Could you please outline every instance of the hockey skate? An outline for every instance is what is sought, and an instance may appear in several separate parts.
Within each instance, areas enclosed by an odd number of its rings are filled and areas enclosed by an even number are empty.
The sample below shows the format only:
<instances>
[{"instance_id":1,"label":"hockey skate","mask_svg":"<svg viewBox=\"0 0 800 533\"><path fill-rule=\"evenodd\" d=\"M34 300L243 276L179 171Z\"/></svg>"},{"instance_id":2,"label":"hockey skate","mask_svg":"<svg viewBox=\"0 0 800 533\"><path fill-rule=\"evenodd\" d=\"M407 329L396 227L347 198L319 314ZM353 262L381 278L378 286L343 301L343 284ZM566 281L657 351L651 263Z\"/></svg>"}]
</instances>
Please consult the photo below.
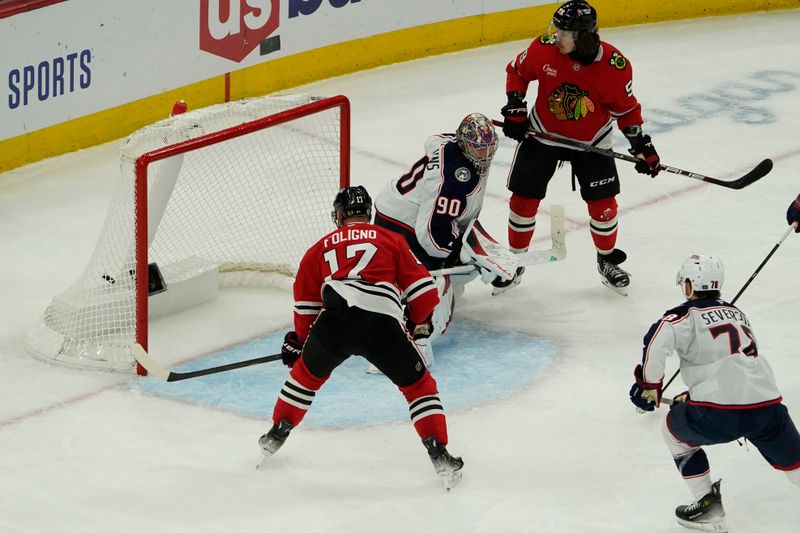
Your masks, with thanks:
<instances>
[{"instance_id":1,"label":"hockey skate","mask_svg":"<svg viewBox=\"0 0 800 533\"><path fill-rule=\"evenodd\" d=\"M728 531L725 521L725 512L721 500L720 484L721 480L718 481L712 484L712 490L695 503L688 505L682 505L677 507L675 511L677 523L687 528L723 533Z\"/></svg>"},{"instance_id":2,"label":"hockey skate","mask_svg":"<svg viewBox=\"0 0 800 533\"><path fill-rule=\"evenodd\" d=\"M627 256L625 252L619 249L614 249L610 254L597 254L597 268L602 277L602 283L619 294L627 297L627 288L630 282L630 274L618 266L626 260Z\"/></svg>"},{"instance_id":3,"label":"hockey skate","mask_svg":"<svg viewBox=\"0 0 800 533\"><path fill-rule=\"evenodd\" d=\"M293 425L283 418L277 425L273 425L270 430L259 438L258 442L261 447L264 457L255 468L260 468L266 459L276 453L282 446L288 437Z\"/></svg>"},{"instance_id":4,"label":"hockey skate","mask_svg":"<svg viewBox=\"0 0 800 533\"><path fill-rule=\"evenodd\" d=\"M495 296L503 293L520 284L522 275L525 271L525 267L518 267L512 279L510 280L503 280L499 277L495 278L491 283L492 287L492 295Z\"/></svg>"},{"instance_id":5,"label":"hockey skate","mask_svg":"<svg viewBox=\"0 0 800 533\"><path fill-rule=\"evenodd\" d=\"M445 488L449 491L459 482L462 476L461 470L464 464L463 460L459 457L453 457L446 449L445 445L437 443L435 438L431 436L421 440L426 449L437 474L442 480Z\"/></svg>"}]
</instances>

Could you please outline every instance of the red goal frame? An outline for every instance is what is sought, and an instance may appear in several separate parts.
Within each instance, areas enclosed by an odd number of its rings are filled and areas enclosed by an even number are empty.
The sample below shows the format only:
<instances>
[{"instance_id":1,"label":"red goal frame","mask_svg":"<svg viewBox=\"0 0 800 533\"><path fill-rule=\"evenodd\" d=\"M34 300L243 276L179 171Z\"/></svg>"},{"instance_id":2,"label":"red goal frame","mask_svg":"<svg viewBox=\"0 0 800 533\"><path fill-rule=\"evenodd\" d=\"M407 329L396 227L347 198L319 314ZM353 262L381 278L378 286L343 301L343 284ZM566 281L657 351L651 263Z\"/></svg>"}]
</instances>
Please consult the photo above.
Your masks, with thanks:
<instances>
[{"instance_id":1,"label":"red goal frame","mask_svg":"<svg viewBox=\"0 0 800 533\"><path fill-rule=\"evenodd\" d=\"M338 108L340 113L340 140L339 144L340 166L339 186L344 187L349 185L350 171L350 136L351 132L350 111L350 102L345 96L339 95L306 104L253 121L146 153L137 158L135 165L135 251L136 255L135 270L135 284L136 340L147 352L148 348L148 314L149 310L148 293L148 188L147 183L149 164L180 154L215 144L330 109ZM146 370L137 363L137 374L143 376L147 374Z\"/></svg>"}]
</instances>

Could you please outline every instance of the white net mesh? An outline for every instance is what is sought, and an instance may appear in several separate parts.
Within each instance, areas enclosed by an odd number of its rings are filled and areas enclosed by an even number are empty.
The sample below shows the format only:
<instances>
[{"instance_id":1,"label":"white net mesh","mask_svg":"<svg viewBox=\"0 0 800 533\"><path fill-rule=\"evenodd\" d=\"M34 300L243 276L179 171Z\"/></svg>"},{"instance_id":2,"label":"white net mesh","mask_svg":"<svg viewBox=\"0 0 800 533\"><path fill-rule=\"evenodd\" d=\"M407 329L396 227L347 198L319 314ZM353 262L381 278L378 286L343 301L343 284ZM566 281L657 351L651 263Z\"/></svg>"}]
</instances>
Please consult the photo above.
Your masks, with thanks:
<instances>
[{"instance_id":1,"label":"white net mesh","mask_svg":"<svg viewBox=\"0 0 800 533\"><path fill-rule=\"evenodd\" d=\"M321 99L302 95L264 97L216 105L169 118L136 131L121 146L121 181L113 197L94 254L81 277L53 301L26 337L26 347L34 356L68 366L114 370L133 370L136 366L129 349L136 340L135 255L135 164L140 155L191 139L222 138L220 142L191 150L147 166L149 250L147 262L157 264L165 279L172 305L185 279L209 279L208 272L230 284L263 284L266 279L293 275L305 250L331 228L330 207L340 183L341 108L335 107L235 137L229 133L241 125ZM155 294L150 296L150 315L154 313ZM188 287L191 294L199 292L197 285Z\"/></svg>"}]
</instances>

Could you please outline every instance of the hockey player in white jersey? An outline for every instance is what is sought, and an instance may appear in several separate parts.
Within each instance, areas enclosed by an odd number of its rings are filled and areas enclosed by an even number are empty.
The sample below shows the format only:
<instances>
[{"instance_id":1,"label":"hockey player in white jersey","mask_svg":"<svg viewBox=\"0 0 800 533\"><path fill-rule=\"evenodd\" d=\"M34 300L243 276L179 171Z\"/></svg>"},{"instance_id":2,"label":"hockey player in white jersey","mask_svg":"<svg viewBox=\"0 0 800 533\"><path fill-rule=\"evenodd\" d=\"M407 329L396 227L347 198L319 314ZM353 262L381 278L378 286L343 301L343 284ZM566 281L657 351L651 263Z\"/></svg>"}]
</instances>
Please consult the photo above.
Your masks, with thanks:
<instances>
[{"instance_id":1,"label":"hockey player in white jersey","mask_svg":"<svg viewBox=\"0 0 800 533\"><path fill-rule=\"evenodd\" d=\"M653 411L660 403L666 358L674 352L680 359L680 373L689 390L675 397L662 427L663 436L678 468L696 500L691 504L678 506L675 512L678 523L689 528L711 531L727 531L720 490L720 480L712 483L708 460L702 446L731 442L742 437L748 439L774 468L785 472L792 482L800 488L800 436L785 406L769 365L759 351L751 324L743 312L719 297L724 280L723 263L714 256L693 255L683 263L676 280L687 300L684 304L669 310L649 330L644 338L643 360L634 370L635 382L630 391L630 399L641 411Z\"/></svg>"},{"instance_id":2,"label":"hockey player in white jersey","mask_svg":"<svg viewBox=\"0 0 800 533\"><path fill-rule=\"evenodd\" d=\"M490 120L480 113L472 113L464 118L454 134L439 134L431 136L425 143L425 155L413 165L407 173L392 181L375 199L375 224L403 235L415 255L430 272L461 264L462 235L477 218L482 207L490 165L498 145L498 137ZM425 354L429 367L434 357L429 344L445 331L449 323L454 303L454 293L462 289L464 284L475 277L477 272L460 276L437 276L440 303L434 312L432 332L416 332L416 341ZM497 276L487 274L486 278L489 282Z\"/></svg>"}]
</instances>

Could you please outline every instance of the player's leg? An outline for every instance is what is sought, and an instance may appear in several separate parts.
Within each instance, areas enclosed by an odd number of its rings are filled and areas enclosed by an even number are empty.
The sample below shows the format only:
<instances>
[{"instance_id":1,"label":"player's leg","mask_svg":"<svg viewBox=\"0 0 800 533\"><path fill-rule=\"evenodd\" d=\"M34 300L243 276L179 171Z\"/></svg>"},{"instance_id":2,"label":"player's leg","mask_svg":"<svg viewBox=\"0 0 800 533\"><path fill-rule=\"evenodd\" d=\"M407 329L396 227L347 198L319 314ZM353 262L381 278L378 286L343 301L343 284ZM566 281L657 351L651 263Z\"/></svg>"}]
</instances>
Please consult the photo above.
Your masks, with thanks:
<instances>
[{"instance_id":1,"label":"player's leg","mask_svg":"<svg viewBox=\"0 0 800 533\"><path fill-rule=\"evenodd\" d=\"M460 479L463 462L460 458L452 456L446 449L448 438L446 419L435 379L425 367L415 345L406 332L397 321L389 317L384 320L374 320L370 325L370 329L375 335L369 335L362 352L367 359L378 368L398 387L405 397L409 407L409 414L414 427L427 451L437 473L448 490Z\"/></svg>"},{"instance_id":2,"label":"player's leg","mask_svg":"<svg viewBox=\"0 0 800 533\"><path fill-rule=\"evenodd\" d=\"M325 383L334 369L342 363L351 353L344 350L341 340L341 333L345 331L349 320L346 304L341 306L341 297L329 288L323 295L323 310L311 328L303 348L302 355L294 364L280 392L273 411L273 426L269 431L260 437L259 442L265 455L271 455L278 451L288 437L291 430L300 424L315 398L316 393Z\"/></svg>"},{"instance_id":3,"label":"player's leg","mask_svg":"<svg viewBox=\"0 0 800 533\"><path fill-rule=\"evenodd\" d=\"M614 159L593 153L579 152L572 156L573 171L581 187L581 195L586 203L590 219L590 233L597 251L597 267L605 284L623 294L630 281L629 274L619 266L626 258L626 253L616 247L618 231L617 205L616 198L620 191L620 184Z\"/></svg>"},{"instance_id":4,"label":"player's leg","mask_svg":"<svg viewBox=\"0 0 800 533\"><path fill-rule=\"evenodd\" d=\"M558 149L548 146L534 139L528 139L518 145L507 181L507 187L512 193L509 205L508 234L509 248L515 252L522 252L527 251L535 230L536 216L540 202L546 196L547 186L555 171L559 162L557 157Z\"/></svg>"},{"instance_id":5,"label":"player's leg","mask_svg":"<svg viewBox=\"0 0 800 533\"><path fill-rule=\"evenodd\" d=\"M678 403L673 406L668 414L662 427L662 434L679 472L683 478L694 498L694 503L677 506L675 513L677 522L686 527L716 531L725 531L725 512L721 501L720 480L712 484L707 456L701 446L731 441L737 438L724 431L726 424L715 419L713 410L691 406L685 403Z\"/></svg>"},{"instance_id":6,"label":"player's leg","mask_svg":"<svg viewBox=\"0 0 800 533\"><path fill-rule=\"evenodd\" d=\"M800 435L786 407L782 404L750 410L751 425L757 429L744 434L753 444L772 467L785 472L787 477L800 489Z\"/></svg>"},{"instance_id":7,"label":"player's leg","mask_svg":"<svg viewBox=\"0 0 800 533\"><path fill-rule=\"evenodd\" d=\"M509 204L508 233L509 249L516 253L523 253L528 250L535 231L536 217L541 200L545 197L548 184L559 164L558 149L544 144L535 139L527 139L517 147L507 182L507 188L512 192ZM524 272L524 267L520 267L512 280L498 279L491 283L495 288L492 294L497 295L519 284L521 276Z\"/></svg>"}]
</instances>

